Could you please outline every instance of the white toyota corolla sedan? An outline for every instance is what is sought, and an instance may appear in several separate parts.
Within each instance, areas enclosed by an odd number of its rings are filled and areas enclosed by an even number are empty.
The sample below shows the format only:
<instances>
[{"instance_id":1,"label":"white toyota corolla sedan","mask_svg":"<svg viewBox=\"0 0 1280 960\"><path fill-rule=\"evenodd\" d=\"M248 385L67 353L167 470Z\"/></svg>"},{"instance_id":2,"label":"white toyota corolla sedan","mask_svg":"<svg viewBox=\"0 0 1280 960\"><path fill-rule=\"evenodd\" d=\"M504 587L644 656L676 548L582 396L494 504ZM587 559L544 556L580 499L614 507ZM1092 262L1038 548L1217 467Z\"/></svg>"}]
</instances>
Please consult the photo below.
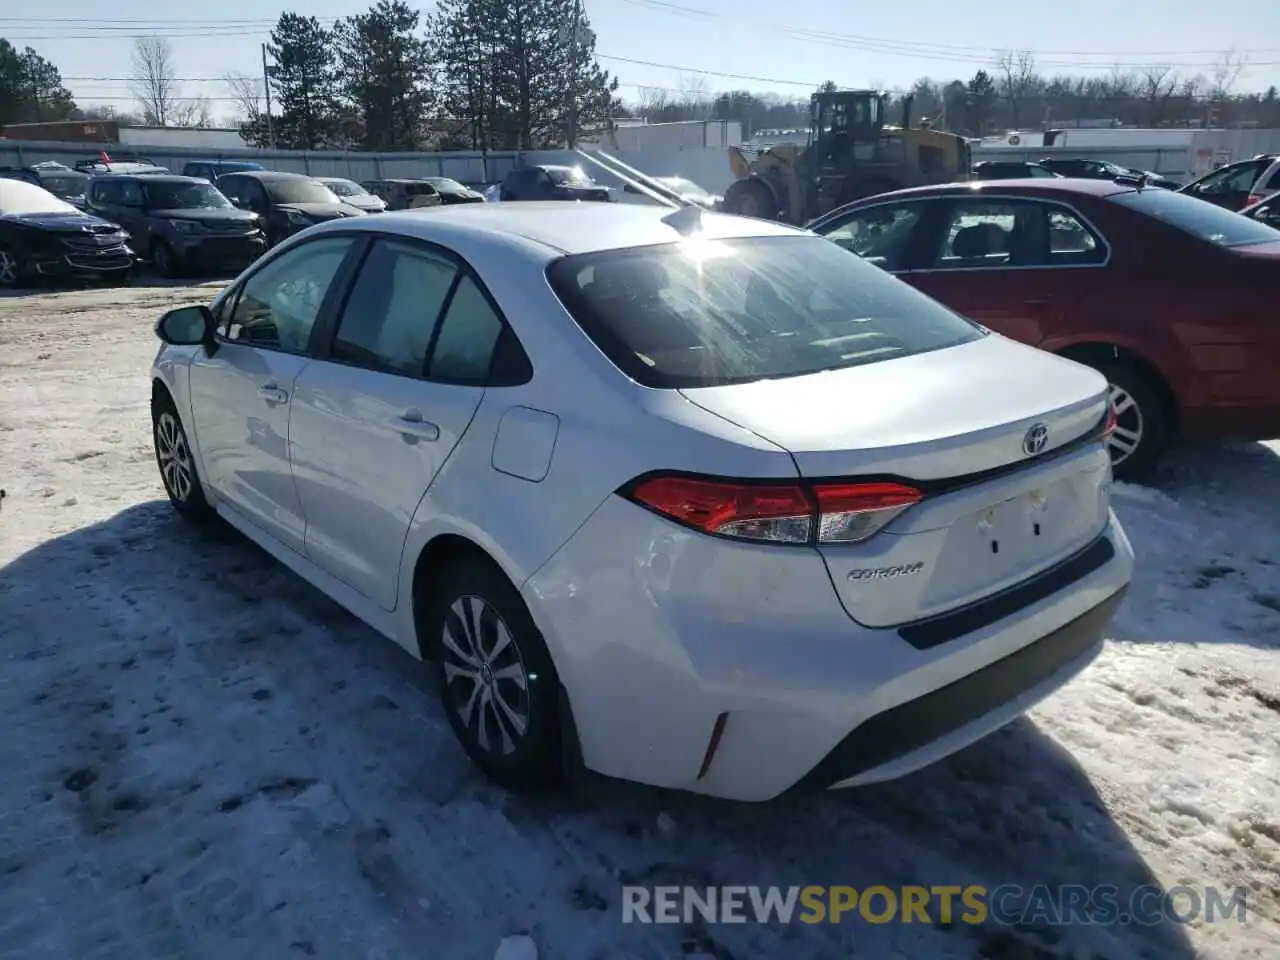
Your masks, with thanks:
<instances>
[{"instance_id":1,"label":"white toyota corolla sedan","mask_svg":"<svg viewBox=\"0 0 1280 960\"><path fill-rule=\"evenodd\" d=\"M447 715L466 753L497 782L514 787L545 785L581 766L614 777L743 800L892 779L939 759L1011 721L1081 670L1095 656L1132 575L1133 551L1110 507L1107 382L1097 372L979 328L830 241L777 223L635 204L472 204L338 221L306 230L263 256L210 305L173 310L159 321L152 404L157 463L173 506L191 520L219 516L376 629L435 666Z\"/></svg>"}]
</instances>

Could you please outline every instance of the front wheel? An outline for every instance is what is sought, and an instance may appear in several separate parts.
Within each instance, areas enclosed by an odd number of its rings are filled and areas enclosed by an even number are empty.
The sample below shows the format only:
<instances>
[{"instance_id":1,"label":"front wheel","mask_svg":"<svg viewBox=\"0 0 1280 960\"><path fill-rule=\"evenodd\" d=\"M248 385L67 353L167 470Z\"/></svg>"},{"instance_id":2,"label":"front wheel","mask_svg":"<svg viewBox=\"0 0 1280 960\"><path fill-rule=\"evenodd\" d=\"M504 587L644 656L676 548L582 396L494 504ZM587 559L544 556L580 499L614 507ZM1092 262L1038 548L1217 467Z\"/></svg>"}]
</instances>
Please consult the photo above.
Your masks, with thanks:
<instances>
[{"instance_id":1,"label":"front wheel","mask_svg":"<svg viewBox=\"0 0 1280 960\"><path fill-rule=\"evenodd\" d=\"M6 248L0 248L0 289L8 289L17 287L21 281L24 270L20 257L16 252Z\"/></svg>"},{"instance_id":2,"label":"front wheel","mask_svg":"<svg viewBox=\"0 0 1280 960\"><path fill-rule=\"evenodd\" d=\"M156 458L164 487L173 507L183 518L193 522L205 522L214 515L214 510L207 501L186 433L175 405L168 394L153 400L152 409L154 446Z\"/></svg>"},{"instance_id":3,"label":"front wheel","mask_svg":"<svg viewBox=\"0 0 1280 960\"><path fill-rule=\"evenodd\" d=\"M429 601L421 623L424 651L434 658L444 709L457 739L473 762L496 783L515 791L554 786L562 777L558 679L551 656L520 595L505 575L486 559L468 557L445 570Z\"/></svg>"},{"instance_id":4,"label":"front wheel","mask_svg":"<svg viewBox=\"0 0 1280 960\"><path fill-rule=\"evenodd\" d=\"M1098 365L1097 370L1107 377L1110 387L1110 398L1116 421L1115 429L1108 442L1114 476L1121 481L1141 481L1147 479L1158 465L1173 436L1173 413L1167 400L1157 384L1145 373L1130 365Z\"/></svg>"},{"instance_id":5,"label":"front wheel","mask_svg":"<svg viewBox=\"0 0 1280 960\"><path fill-rule=\"evenodd\" d=\"M153 244L152 257L153 263L156 269L163 277L172 279L181 276L181 265L177 256L166 242L159 240Z\"/></svg>"}]
</instances>

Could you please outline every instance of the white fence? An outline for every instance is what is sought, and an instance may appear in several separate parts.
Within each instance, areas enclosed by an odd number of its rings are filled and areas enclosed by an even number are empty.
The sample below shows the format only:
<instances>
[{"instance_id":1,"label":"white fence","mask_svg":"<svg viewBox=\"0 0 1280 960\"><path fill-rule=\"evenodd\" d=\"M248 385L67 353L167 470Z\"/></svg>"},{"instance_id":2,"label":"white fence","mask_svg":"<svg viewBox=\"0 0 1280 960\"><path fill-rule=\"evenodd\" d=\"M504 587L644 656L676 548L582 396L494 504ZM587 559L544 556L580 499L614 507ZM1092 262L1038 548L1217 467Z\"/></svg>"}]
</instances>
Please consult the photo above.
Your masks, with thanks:
<instances>
[{"instance_id":1,"label":"white fence","mask_svg":"<svg viewBox=\"0 0 1280 960\"><path fill-rule=\"evenodd\" d=\"M410 153L313 152L256 150L216 150L176 147L148 147L139 145L128 147L177 173L188 160L255 160L268 168L326 176L344 176L358 181L399 177L447 176L468 184L496 183L519 164L579 162L569 151ZM1230 149L1216 149L1209 165L1194 147L1122 147L982 147L974 150L974 159L1038 159L1048 156L1108 160L1124 166L1153 171L1185 182L1207 168L1254 154ZM722 194L733 180L726 147L691 147L683 149L607 151L633 167L652 176L683 176L713 193ZM103 146L89 143L55 143L0 140L0 166L24 166L49 159L67 164L97 156ZM588 172L606 185L617 186L608 175L596 168Z\"/></svg>"}]
</instances>

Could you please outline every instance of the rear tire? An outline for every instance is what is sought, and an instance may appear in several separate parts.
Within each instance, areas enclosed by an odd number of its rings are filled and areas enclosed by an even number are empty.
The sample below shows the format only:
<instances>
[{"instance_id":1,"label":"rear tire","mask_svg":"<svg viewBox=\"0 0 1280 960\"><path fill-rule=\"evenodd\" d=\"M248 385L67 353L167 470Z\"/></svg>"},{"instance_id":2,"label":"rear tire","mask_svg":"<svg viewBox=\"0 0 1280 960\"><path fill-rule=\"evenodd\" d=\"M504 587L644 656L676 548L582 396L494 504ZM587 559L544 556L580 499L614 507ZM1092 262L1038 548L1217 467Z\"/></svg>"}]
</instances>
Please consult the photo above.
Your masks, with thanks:
<instances>
[{"instance_id":1,"label":"rear tire","mask_svg":"<svg viewBox=\"0 0 1280 960\"><path fill-rule=\"evenodd\" d=\"M493 781L510 790L525 791L557 786L563 779L559 680L549 652L521 596L504 574L487 558L467 557L448 566L425 601L425 613L420 622L422 651L434 661L443 706L455 736L473 762Z\"/></svg>"},{"instance_id":2,"label":"rear tire","mask_svg":"<svg viewBox=\"0 0 1280 960\"><path fill-rule=\"evenodd\" d=\"M734 181L726 192L723 201L724 212L735 215L760 219L777 220L781 218L781 214L771 190L765 183L755 178Z\"/></svg>"},{"instance_id":3,"label":"rear tire","mask_svg":"<svg viewBox=\"0 0 1280 960\"><path fill-rule=\"evenodd\" d=\"M1174 436L1174 416L1167 397L1160 385L1142 370L1128 364L1103 364L1094 367L1108 379L1112 405L1116 413L1117 425L1108 447L1112 460L1113 473L1116 479L1128 482L1143 482L1153 474Z\"/></svg>"}]
</instances>

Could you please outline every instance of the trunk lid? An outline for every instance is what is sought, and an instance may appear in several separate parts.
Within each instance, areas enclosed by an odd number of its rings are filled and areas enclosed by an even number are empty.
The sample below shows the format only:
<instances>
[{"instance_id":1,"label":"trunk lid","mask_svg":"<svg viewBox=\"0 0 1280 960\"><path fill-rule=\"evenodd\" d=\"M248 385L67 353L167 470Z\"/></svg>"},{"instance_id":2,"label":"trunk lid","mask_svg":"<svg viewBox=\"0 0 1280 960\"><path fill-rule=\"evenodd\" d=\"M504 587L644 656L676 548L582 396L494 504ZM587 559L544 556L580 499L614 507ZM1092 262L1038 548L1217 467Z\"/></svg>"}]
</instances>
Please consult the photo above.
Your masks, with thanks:
<instances>
[{"instance_id":1,"label":"trunk lid","mask_svg":"<svg viewBox=\"0 0 1280 960\"><path fill-rule=\"evenodd\" d=\"M814 481L893 477L920 487L927 495L862 544L820 544L834 586L851 617L868 626L889 627L945 612L1011 586L1084 549L1105 527L1109 514L1110 462L1102 443L1081 443L1100 423L1107 410L1107 383L1101 375L1083 366L993 334L980 341L911 357L796 378L680 391L693 403L790 451L801 475Z\"/></svg>"}]
</instances>

